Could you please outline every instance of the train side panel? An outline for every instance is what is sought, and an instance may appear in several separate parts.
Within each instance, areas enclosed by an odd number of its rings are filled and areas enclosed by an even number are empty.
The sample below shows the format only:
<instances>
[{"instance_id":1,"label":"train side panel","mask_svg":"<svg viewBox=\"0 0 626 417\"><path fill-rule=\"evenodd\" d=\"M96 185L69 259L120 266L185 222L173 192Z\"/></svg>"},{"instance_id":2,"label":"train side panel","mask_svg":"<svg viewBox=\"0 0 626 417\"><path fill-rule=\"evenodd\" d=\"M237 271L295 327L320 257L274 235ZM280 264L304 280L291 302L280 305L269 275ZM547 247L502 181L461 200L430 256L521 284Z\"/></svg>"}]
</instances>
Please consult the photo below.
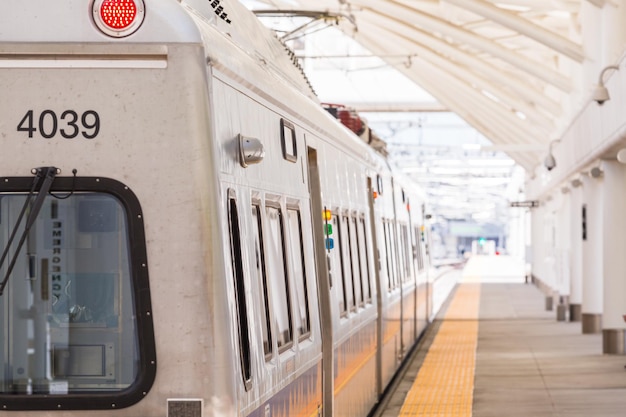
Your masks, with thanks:
<instances>
[{"instance_id":1,"label":"train side panel","mask_svg":"<svg viewBox=\"0 0 626 417\"><path fill-rule=\"evenodd\" d=\"M0 246L6 246L14 230L28 242L17 258L16 272L0 299L0 415L34 417L74 417L88 413L110 417L177 417L189 405L205 416L364 416L370 411L425 325L427 253L423 253L424 214L406 206L414 194L389 168L384 160L321 109L296 68L272 36L259 39L261 24L235 0L152 0L145 5L145 20L134 35L113 40L96 29L90 7L77 0L23 4L9 0L0 5L0 116L0 139L4 143L0 184ZM16 226L18 214L31 198L43 207L32 231ZM32 168L50 168L52 195L38 192L40 173ZM318 204L331 212L320 240ZM319 170L319 187L314 196L311 173ZM308 151L316 153L316 165L313 169ZM321 318L333 329L322 329Z\"/></svg>"},{"instance_id":2,"label":"train side panel","mask_svg":"<svg viewBox=\"0 0 626 417\"><path fill-rule=\"evenodd\" d=\"M373 239L370 223L369 196L367 192L367 182L374 166L356 152L350 152L328 143L322 146L320 155L323 202L332 215L328 223L332 228L332 235L328 236L335 244L326 250L330 273L334 344L335 415L355 416L367 414L377 400L376 370L377 336L377 291L371 245Z\"/></svg>"},{"instance_id":3,"label":"train side panel","mask_svg":"<svg viewBox=\"0 0 626 417\"><path fill-rule=\"evenodd\" d=\"M235 199L238 208L244 268L246 311L249 321L251 368L249 387L239 383L240 408L242 415L311 415L321 407L321 345L318 308L309 193L305 165L304 133L301 127L279 114L277 110L225 75L216 71L212 91L214 103L216 137L220 154L222 201ZM242 167L238 139L240 135L258 140L264 147L264 159L258 163ZM290 155L284 155L283 140L290 140ZM225 239L224 246L233 243ZM231 270L227 277L237 274Z\"/></svg>"}]
</instances>

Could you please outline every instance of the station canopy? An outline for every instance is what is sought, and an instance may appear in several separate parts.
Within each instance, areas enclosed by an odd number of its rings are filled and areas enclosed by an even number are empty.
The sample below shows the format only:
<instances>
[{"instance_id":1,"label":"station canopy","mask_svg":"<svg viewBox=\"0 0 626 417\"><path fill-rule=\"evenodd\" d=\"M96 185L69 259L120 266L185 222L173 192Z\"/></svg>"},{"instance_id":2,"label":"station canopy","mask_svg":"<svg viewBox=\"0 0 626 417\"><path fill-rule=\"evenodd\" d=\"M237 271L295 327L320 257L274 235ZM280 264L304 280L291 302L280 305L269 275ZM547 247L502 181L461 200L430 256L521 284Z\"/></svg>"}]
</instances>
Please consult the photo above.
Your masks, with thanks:
<instances>
[{"instance_id":1,"label":"station canopy","mask_svg":"<svg viewBox=\"0 0 626 417\"><path fill-rule=\"evenodd\" d=\"M540 172L551 145L557 141L591 96L602 63L585 55L582 44L593 42L600 30L598 17L615 11L608 0L261 0L240 0L294 49L316 89L322 90L329 80L321 76L310 49L296 50L311 38L329 28L361 46L366 53L360 55L353 48L341 62L336 44L324 45L327 66L336 66L340 75L359 65L345 63L347 57L362 64L365 56L372 55L426 93L430 100L414 93L413 99L400 97L394 102L348 96L342 101L360 112L366 112L371 125L387 140L390 159L422 185L447 219L501 219L505 224L509 202L523 197L524 177ZM446 142L444 131L454 130L482 150L468 152L466 143L454 149L455 140ZM385 73L366 88L378 88L393 77ZM475 133L459 133L458 120L467 123ZM354 70L348 84L356 84L360 74ZM329 90L336 96L343 93L334 85ZM418 129L403 135L402 126ZM455 117L442 119L445 112Z\"/></svg>"},{"instance_id":2,"label":"station canopy","mask_svg":"<svg viewBox=\"0 0 626 417\"><path fill-rule=\"evenodd\" d=\"M253 8L258 15L308 16L315 20L333 23L342 31L427 91L445 108L458 115L528 171L536 167L546 153L549 142L558 137L571 118L569 103L573 94L588 93L589 86L575 84L586 56L583 51L580 18L581 10L603 0L590 1L578 0L269 0L260 2Z\"/></svg>"}]
</instances>

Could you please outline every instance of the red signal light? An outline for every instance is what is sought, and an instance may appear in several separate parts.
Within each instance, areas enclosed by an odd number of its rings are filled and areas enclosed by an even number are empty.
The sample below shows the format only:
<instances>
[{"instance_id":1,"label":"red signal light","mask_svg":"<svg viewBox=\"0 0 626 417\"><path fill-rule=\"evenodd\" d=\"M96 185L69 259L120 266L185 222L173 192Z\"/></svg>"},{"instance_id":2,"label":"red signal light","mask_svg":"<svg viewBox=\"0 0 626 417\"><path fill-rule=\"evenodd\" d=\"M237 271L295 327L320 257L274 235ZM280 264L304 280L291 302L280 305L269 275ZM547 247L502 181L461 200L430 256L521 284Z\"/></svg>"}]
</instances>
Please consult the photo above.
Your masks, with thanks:
<instances>
[{"instance_id":1,"label":"red signal light","mask_svg":"<svg viewBox=\"0 0 626 417\"><path fill-rule=\"evenodd\" d=\"M125 37L135 32L143 22L145 11L143 0L95 0L93 4L93 9L94 21L100 30L106 34L115 37Z\"/></svg>"},{"instance_id":2,"label":"red signal light","mask_svg":"<svg viewBox=\"0 0 626 417\"><path fill-rule=\"evenodd\" d=\"M137 8L135 4L132 0L105 0L102 4L100 10L100 17L105 24L113 29L122 30L130 26L136 17L137 13Z\"/></svg>"}]
</instances>

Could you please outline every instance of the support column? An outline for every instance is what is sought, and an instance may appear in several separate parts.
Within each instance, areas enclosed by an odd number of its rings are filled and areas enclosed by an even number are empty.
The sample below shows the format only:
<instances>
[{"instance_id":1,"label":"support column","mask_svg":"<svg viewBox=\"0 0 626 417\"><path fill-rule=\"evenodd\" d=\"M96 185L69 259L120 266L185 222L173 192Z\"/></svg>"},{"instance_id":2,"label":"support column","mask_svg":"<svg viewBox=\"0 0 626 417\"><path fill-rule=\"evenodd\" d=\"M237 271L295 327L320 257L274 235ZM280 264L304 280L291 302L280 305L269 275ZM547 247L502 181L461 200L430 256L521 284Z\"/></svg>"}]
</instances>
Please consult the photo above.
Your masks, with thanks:
<instances>
[{"instance_id":1,"label":"support column","mask_svg":"<svg viewBox=\"0 0 626 417\"><path fill-rule=\"evenodd\" d=\"M604 226L603 231L603 265L604 281L603 302L603 353L612 354L625 354L625 323L623 317L626 313L626 280L623 275L626 270L626 196L624 192L626 185L626 166L614 161L604 161L602 167L604 172L603 201Z\"/></svg>"},{"instance_id":2,"label":"support column","mask_svg":"<svg viewBox=\"0 0 626 417\"><path fill-rule=\"evenodd\" d=\"M573 322L580 322L582 318L582 302L583 264L582 259L583 255L582 248L582 205L583 197L582 182L577 179L572 182L570 201L570 264L570 283L569 306L569 320Z\"/></svg>"},{"instance_id":3,"label":"support column","mask_svg":"<svg viewBox=\"0 0 626 417\"><path fill-rule=\"evenodd\" d=\"M571 200L569 187L562 187L561 190L560 204L555 212L556 216L555 223L555 272L557 297L555 301L557 303L556 308L556 317L557 321L565 321L570 292L570 265L569 267L571 233L570 232L570 210Z\"/></svg>"},{"instance_id":4,"label":"support column","mask_svg":"<svg viewBox=\"0 0 626 417\"><path fill-rule=\"evenodd\" d=\"M556 240L556 209L557 203L554 196L550 194L546 206L546 212L544 216L544 240L547 246L544 254L545 258L544 260L546 269L545 277L546 291L546 311L553 311L554 307L554 300L557 293L556 286L556 270L555 266ZM560 197L558 194L556 198Z\"/></svg>"},{"instance_id":5,"label":"support column","mask_svg":"<svg viewBox=\"0 0 626 417\"><path fill-rule=\"evenodd\" d=\"M554 288L554 237L555 233L554 226L553 199L549 198L537 208L532 210L532 266L533 282L545 295L545 308L548 312L553 310Z\"/></svg>"},{"instance_id":6,"label":"support column","mask_svg":"<svg viewBox=\"0 0 626 417\"><path fill-rule=\"evenodd\" d=\"M602 329L603 291L603 271L602 267L603 251L603 226L602 217L603 213L602 188L602 178L594 178L583 175L583 204L582 208L583 224L583 286L582 309L582 334L600 333Z\"/></svg>"}]
</instances>

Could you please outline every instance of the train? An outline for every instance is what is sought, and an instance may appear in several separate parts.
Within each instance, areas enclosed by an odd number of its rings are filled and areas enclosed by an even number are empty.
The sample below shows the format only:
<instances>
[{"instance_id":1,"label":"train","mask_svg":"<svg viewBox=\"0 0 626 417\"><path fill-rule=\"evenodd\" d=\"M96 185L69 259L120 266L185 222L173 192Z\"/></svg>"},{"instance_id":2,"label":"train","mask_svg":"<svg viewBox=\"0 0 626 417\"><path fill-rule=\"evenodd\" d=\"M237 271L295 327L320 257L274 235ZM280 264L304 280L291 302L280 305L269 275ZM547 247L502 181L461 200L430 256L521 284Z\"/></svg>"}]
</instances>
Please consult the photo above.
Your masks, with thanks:
<instances>
[{"instance_id":1,"label":"train","mask_svg":"<svg viewBox=\"0 0 626 417\"><path fill-rule=\"evenodd\" d=\"M0 5L0 138L3 144L0 174L0 416L41 417L93 417L366 416L373 409L433 317L428 202L423 191L322 107L292 53L237 0L3 0Z\"/></svg>"}]
</instances>

